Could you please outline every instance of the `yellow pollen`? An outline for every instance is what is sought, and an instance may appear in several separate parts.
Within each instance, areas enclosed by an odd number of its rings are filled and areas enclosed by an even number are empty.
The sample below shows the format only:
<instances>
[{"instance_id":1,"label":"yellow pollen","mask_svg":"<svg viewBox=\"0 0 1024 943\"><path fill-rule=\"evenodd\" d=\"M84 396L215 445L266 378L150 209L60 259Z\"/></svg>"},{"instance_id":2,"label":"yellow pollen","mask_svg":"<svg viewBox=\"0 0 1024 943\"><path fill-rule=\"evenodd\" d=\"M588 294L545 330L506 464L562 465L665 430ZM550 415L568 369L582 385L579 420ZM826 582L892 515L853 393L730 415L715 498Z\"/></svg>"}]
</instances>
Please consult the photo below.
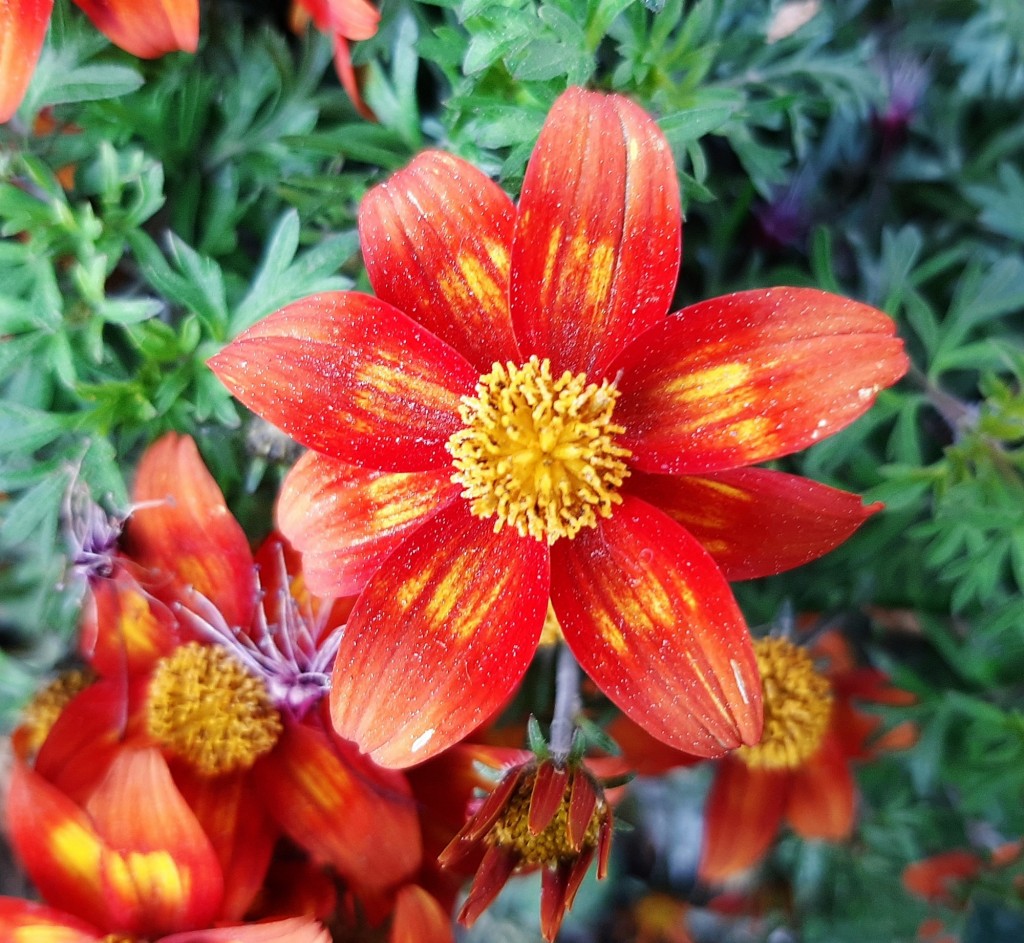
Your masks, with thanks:
<instances>
[{"instance_id":1,"label":"yellow pollen","mask_svg":"<svg viewBox=\"0 0 1024 943\"><path fill-rule=\"evenodd\" d=\"M282 723L262 681L247 671L238 660L222 648L191 642L180 647L171 655L161 660L152 677L146 709L147 728L150 734L171 752L188 762L201 773L210 776L247 769L260 757L271 750L280 736Z\"/></svg>"},{"instance_id":2,"label":"yellow pollen","mask_svg":"<svg viewBox=\"0 0 1024 943\"><path fill-rule=\"evenodd\" d=\"M523 865L552 866L578 858L584 850L597 846L605 805L604 800L599 798L579 849L572 847L568 832L568 813L572 789L567 786L560 805L546 827L536 835L529 829L529 810L536 777L534 773L524 777L506 803L501 816L488 833L486 841L514 852Z\"/></svg>"},{"instance_id":3,"label":"yellow pollen","mask_svg":"<svg viewBox=\"0 0 1024 943\"><path fill-rule=\"evenodd\" d=\"M145 942L137 939L138 938L120 934L108 934L102 938L101 943L143 943Z\"/></svg>"},{"instance_id":4,"label":"yellow pollen","mask_svg":"<svg viewBox=\"0 0 1024 943\"><path fill-rule=\"evenodd\" d=\"M619 393L612 382L588 383L585 374L564 372L559 379L552 378L550 361L533 357L521 366L496 364L477 384L475 397L463 397L459 413L466 427L453 434L447 444L457 470L451 479L465 487L461 495L469 501L472 513L481 518L495 517L494 530L499 532L506 523L516 527L520 534L553 544L560 537L573 537L584 527L596 527L598 516L609 517L615 504L622 502L617 490L629 473L624 460L632 453L615 443L615 437L626 430L610 421Z\"/></svg>"},{"instance_id":5,"label":"yellow pollen","mask_svg":"<svg viewBox=\"0 0 1024 943\"><path fill-rule=\"evenodd\" d=\"M820 747L830 720L833 693L829 681L815 669L813 661L806 651L783 639L766 638L755 641L754 648L763 686L764 732L759 744L737 748L736 755L750 767L774 770L797 768L805 763Z\"/></svg>"},{"instance_id":6,"label":"yellow pollen","mask_svg":"<svg viewBox=\"0 0 1024 943\"><path fill-rule=\"evenodd\" d=\"M24 710L21 722L21 729L25 738L25 746L30 754L35 754L42 746L64 709L76 695L89 686L93 679L91 672L84 670L71 670L62 673L38 692L34 696Z\"/></svg>"},{"instance_id":7,"label":"yellow pollen","mask_svg":"<svg viewBox=\"0 0 1024 943\"><path fill-rule=\"evenodd\" d=\"M544 620L538 645L544 647L553 646L565 640L558 620L552 605L549 601Z\"/></svg>"}]
</instances>

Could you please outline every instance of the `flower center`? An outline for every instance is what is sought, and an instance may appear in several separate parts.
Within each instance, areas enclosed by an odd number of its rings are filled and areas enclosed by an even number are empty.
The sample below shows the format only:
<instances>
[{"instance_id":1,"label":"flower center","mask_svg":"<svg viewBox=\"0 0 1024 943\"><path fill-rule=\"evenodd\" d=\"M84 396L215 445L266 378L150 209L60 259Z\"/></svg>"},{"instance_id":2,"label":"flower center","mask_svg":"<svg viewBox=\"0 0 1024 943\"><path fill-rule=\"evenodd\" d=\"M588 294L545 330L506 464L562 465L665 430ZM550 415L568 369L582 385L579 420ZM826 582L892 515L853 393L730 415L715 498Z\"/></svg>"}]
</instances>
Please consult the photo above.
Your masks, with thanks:
<instances>
[{"instance_id":1,"label":"flower center","mask_svg":"<svg viewBox=\"0 0 1024 943\"><path fill-rule=\"evenodd\" d=\"M210 776L246 769L274 746L282 730L282 723L263 682L249 672L226 650L216 646L191 642L181 646L171 655L161 661L154 673L150 686L146 717L148 732L162 745L204 774Z\"/></svg>"},{"instance_id":2,"label":"flower center","mask_svg":"<svg viewBox=\"0 0 1024 943\"><path fill-rule=\"evenodd\" d=\"M584 527L596 527L598 515L609 518L613 505L622 501L616 491L630 472L624 461L631 453L613 441L625 428L612 422L613 409L619 393L612 382L587 383L586 375L566 372L558 379L552 378L550 361L533 356L522 366L494 364L491 372L479 378L475 397L463 397L460 415L466 427L453 434L447 445L457 471L451 478L465 487L462 496L470 501L472 513L481 518L494 516L496 533L507 523L516 527L520 534L553 543L561 537L573 537Z\"/></svg>"},{"instance_id":3,"label":"flower center","mask_svg":"<svg viewBox=\"0 0 1024 943\"><path fill-rule=\"evenodd\" d=\"M775 770L797 768L807 761L820 747L830 720L832 700L831 686L827 678L818 673L810 656L805 650L783 639L767 638L755 641L754 648L763 686L764 734L759 744L737 748L736 755L750 767Z\"/></svg>"},{"instance_id":4,"label":"flower center","mask_svg":"<svg viewBox=\"0 0 1024 943\"><path fill-rule=\"evenodd\" d=\"M70 670L62 673L36 694L25 708L21 719L20 728L24 746L28 753L34 755L42 746L64 709L76 695L89 686L94 676L88 670Z\"/></svg>"},{"instance_id":5,"label":"flower center","mask_svg":"<svg viewBox=\"0 0 1024 943\"><path fill-rule=\"evenodd\" d=\"M598 801L579 847L574 847L570 839L568 821L571 791L567 789L558 808L544 829L534 835L529 826L529 811L536 778L535 774L524 777L508 800L500 817L487 835L488 842L513 851L522 864L553 867L563 862L576 861L584 849L593 848L597 845L605 809L604 800Z\"/></svg>"}]
</instances>

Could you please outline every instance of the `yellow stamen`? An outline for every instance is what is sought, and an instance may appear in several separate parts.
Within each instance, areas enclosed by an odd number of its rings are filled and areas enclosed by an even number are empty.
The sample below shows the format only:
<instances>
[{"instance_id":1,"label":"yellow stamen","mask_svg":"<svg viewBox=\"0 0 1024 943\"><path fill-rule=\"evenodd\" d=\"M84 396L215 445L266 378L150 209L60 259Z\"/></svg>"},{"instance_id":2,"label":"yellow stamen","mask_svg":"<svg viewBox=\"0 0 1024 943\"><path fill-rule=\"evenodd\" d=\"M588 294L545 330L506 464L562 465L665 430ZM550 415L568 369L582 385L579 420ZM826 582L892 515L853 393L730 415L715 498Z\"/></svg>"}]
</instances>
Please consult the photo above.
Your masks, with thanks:
<instances>
[{"instance_id":1,"label":"yellow stamen","mask_svg":"<svg viewBox=\"0 0 1024 943\"><path fill-rule=\"evenodd\" d=\"M832 700L831 686L827 678L816 671L813 661L806 651L783 639L767 638L755 641L754 648L763 686L764 732L759 744L737 748L736 755L750 767L775 770L796 768L804 764L820 747L830 720Z\"/></svg>"},{"instance_id":2,"label":"yellow stamen","mask_svg":"<svg viewBox=\"0 0 1024 943\"><path fill-rule=\"evenodd\" d=\"M549 600L539 642L539 646L546 647L558 644L564 640L562 630L552 605Z\"/></svg>"},{"instance_id":3,"label":"yellow stamen","mask_svg":"<svg viewBox=\"0 0 1024 943\"><path fill-rule=\"evenodd\" d=\"M262 681L250 673L224 648L192 642L180 647L157 666L150 687L146 717L149 733L166 748L194 766L199 772L210 776L246 769L274 746L282 730L282 723Z\"/></svg>"},{"instance_id":4,"label":"yellow stamen","mask_svg":"<svg viewBox=\"0 0 1024 943\"><path fill-rule=\"evenodd\" d=\"M580 848L574 848L569 840L568 819L571 791L567 786L560 805L545 828L535 835L529 828L529 812L536 774L525 776L507 801L499 819L487 834L487 841L515 852L517 859L524 864L552 866L579 858L583 849L596 847L605 810L604 799L599 799L589 822Z\"/></svg>"},{"instance_id":5,"label":"yellow stamen","mask_svg":"<svg viewBox=\"0 0 1024 943\"><path fill-rule=\"evenodd\" d=\"M624 460L632 453L615 443L615 437L626 430L610 421L619 393L612 382L588 383L585 375L566 372L558 379L552 378L550 362L533 356L522 366L494 364L491 372L481 377L474 397L463 397L460 415L466 427L453 434L447 445L457 471L451 479L465 486L462 496L470 501L472 513L481 518L494 516L496 533L507 523L516 527L520 534L553 543L561 537L573 537L584 527L596 527L598 516L609 517L615 504L622 502L617 490L629 473Z\"/></svg>"},{"instance_id":6,"label":"yellow stamen","mask_svg":"<svg viewBox=\"0 0 1024 943\"><path fill-rule=\"evenodd\" d=\"M35 754L40 749L66 706L75 696L86 688L93 680L92 673L84 670L71 670L62 673L36 694L24 710L20 726L25 738L24 742L29 754Z\"/></svg>"}]
</instances>

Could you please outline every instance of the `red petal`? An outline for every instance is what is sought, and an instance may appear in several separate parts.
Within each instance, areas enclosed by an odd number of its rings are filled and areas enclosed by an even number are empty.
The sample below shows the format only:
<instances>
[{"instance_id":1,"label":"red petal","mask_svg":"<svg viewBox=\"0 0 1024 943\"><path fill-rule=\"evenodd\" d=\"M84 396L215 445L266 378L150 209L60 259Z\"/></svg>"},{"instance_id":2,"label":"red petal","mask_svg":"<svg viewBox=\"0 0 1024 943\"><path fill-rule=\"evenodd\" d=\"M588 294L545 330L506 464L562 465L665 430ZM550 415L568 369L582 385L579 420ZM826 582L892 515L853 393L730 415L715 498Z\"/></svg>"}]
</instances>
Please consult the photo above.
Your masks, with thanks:
<instances>
[{"instance_id":1,"label":"red petal","mask_svg":"<svg viewBox=\"0 0 1024 943\"><path fill-rule=\"evenodd\" d=\"M799 769L793 771L786 810L786 817L796 832L806 838L839 841L849 836L853 830L855 805L855 786L848 762L837 740L829 734L815 755Z\"/></svg>"},{"instance_id":2,"label":"red petal","mask_svg":"<svg viewBox=\"0 0 1024 943\"><path fill-rule=\"evenodd\" d=\"M354 41L370 39L377 31L381 13L366 0L327 0L326 5L329 21L328 29Z\"/></svg>"},{"instance_id":3,"label":"red petal","mask_svg":"<svg viewBox=\"0 0 1024 943\"><path fill-rule=\"evenodd\" d=\"M698 872L702 880L713 883L720 882L754 865L764 856L777 833L782 820L790 779L789 773L749 768L739 760L728 757L720 762L706 804L703 847Z\"/></svg>"},{"instance_id":4,"label":"red petal","mask_svg":"<svg viewBox=\"0 0 1024 943\"><path fill-rule=\"evenodd\" d=\"M597 807L598 798L593 782L589 776L581 772L577 772L574 776L568 812L567 835L570 845L577 851L581 848L588 827Z\"/></svg>"},{"instance_id":5,"label":"red petal","mask_svg":"<svg viewBox=\"0 0 1024 943\"><path fill-rule=\"evenodd\" d=\"M111 913L118 915L109 926L151 937L181 929L206 925L218 914L223 894L223 877L215 851L173 781L163 755L156 748L124 749L117 754L106 776L86 805L105 846L99 869Z\"/></svg>"},{"instance_id":6,"label":"red petal","mask_svg":"<svg viewBox=\"0 0 1024 943\"><path fill-rule=\"evenodd\" d=\"M528 818L528 827L535 836L543 831L550 823L561 804L568 784L569 771L567 767L558 767L550 762L544 762L539 766L531 795Z\"/></svg>"},{"instance_id":7,"label":"red petal","mask_svg":"<svg viewBox=\"0 0 1024 943\"><path fill-rule=\"evenodd\" d=\"M120 750L128 721L129 699L126 687L122 682L102 679L84 690L69 702L53 726L35 761L35 770L73 801L84 802L104 777L111 763Z\"/></svg>"},{"instance_id":8,"label":"red petal","mask_svg":"<svg viewBox=\"0 0 1024 943\"><path fill-rule=\"evenodd\" d=\"M900 379L909 365L891 319L871 307L814 289L777 288L729 295L691 306L645 333L610 366L609 373L622 371L615 420L627 428L618 443L633 450L631 464L646 471L678 474L712 472L765 461L800 450L846 426L870 407L878 391Z\"/></svg>"},{"instance_id":9,"label":"red petal","mask_svg":"<svg viewBox=\"0 0 1024 943\"><path fill-rule=\"evenodd\" d=\"M16 112L32 77L44 41L52 10L53 0L8 0L0 4L0 123L8 121Z\"/></svg>"},{"instance_id":10,"label":"red petal","mask_svg":"<svg viewBox=\"0 0 1024 943\"><path fill-rule=\"evenodd\" d=\"M310 451L298 461L284 481L277 505L278 526L297 550L303 553L303 574L311 592L324 597L346 596L361 591L375 571L396 547L459 494L459 486L451 482L451 468L405 473L390 473L356 467Z\"/></svg>"},{"instance_id":11,"label":"red petal","mask_svg":"<svg viewBox=\"0 0 1024 943\"><path fill-rule=\"evenodd\" d=\"M569 907L569 874L573 866L565 862L552 867L546 867L541 877L541 936L550 943L557 937L562 925L562 919ZM586 857L588 868L594 855L593 851L578 857L573 863L578 864Z\"/></svg>"},{"instance_id":12,"label":"red petal","mask_svg":"<svg viewBox=\"0 0 1024 943\"><path fill-rule=\"evenodd\" d=\"M716 756L743 743L755 743L760 738L762 717L760 680L746 624L721 573L697 541L660 511L628 495L609 519L553 546L551 599L566 639L583 668L607 696L648 732L673 746L701 756Z\"/></svg>"},{"instance_id":13,"label":"red petal","mask_svg":"<svg viewBox=\"0 0 1024 943\"><path fill-rule=\"evenodd\" d=\"M508 851L500 846L495 845L488 847L463 906L458 917L458 921L469 928L497 896L517 866L519 861Z\"/></svg>"},{"instance_id":14,"label":"red petal","mask_svg":"<svg viewBox=\"0 0 1024 943\"><path fill-rule=\"evenodd\" d=\"M507 528L494 534L489 522L471 517L463 502L456 502L429 521L389 557L369 583L350 616L335 665L331 694L332 719L339 735L355 742L383 766L401 767L419 763L461 739L502 705L520 680L535 651L547 604L549 575L547 546Z\"/></svg>"},{"instance_id":15,"label":"red petal","mask_svg":"<svg viewBox=\"0 0 1024 943\"><path fill-rule=\"evenodd\" d=\"M431 894L417 885L407 885L399 891L396 900L389 943L454 943L451 917Z\"/></svg>"},{"instance_id":16,"label":"red petal","mask_svg":"<svg viewBox=\"0 0 1024 943\"><path fill-rule=\"evenodd\" d=\"M509 314L508 291L510 255L515 209L509 197L478 169L453 156L432 150L418 156L409 166L369 192L363 200L359 215L360 244L370 280L378 297L400 309L462 353L481 375L489 371L493 362L520 361Z\"/></svg>"},{"instance_id":17,"label":"red petal","mask_svg":"<svg viewBox=\"0 0 1024 943\"><path fill-rule=\"evenodd\" d=\"M84 922L70 915L38 903L12 898L0 898L0 939L14 943L80 943L100 943L106 936Z\"/></svg>"},{"instance_id":18,"label":"red petal","mask_svg":"<svg viewBox=\"0 0 1024 943\"><path fill-rule=\"evenodd\" d=\"M247 406L307 446L352 464L392 471L413 471L450 466L450 457L444 447L451 434L463 427L458 411L461 396L473 393L480 373L448 345L391 306L370 296L352 292L333 292L308 297L276 312L246 331L208 362L217 375Z\"/></svg>"},{"instance_id":19,"label":"red petal","mask_svg":"<svg viewBox=\"0 0 1024 943\"><path fill-rule=\"evenodd\" d=\"M858 495L840 491L799 476L747 467L704 476L651 475L635 472L627 480L626 489L661 509L688 530L705 547L730 582L780 573L826 554L851 536L868 517L882 508L880 502L865 507Z\"/></svg>"},{"instance_id":20,"label":"red petal","mask_svg":"<svg viewBox=\"0 0 1024 943\"><path fill-rule=\"evenodd\" d=\"M253 560L246 535L226 505L221 489L208 471L192 438L171 433L164 435L147 449L139 464L134 491L135 503L151 505L138 508L129 520L124 540L130 556L143 566L156 571L154 591L168 601L183 600L189 586L215 604L230 626L248 628L253 616L256 594ZM161 584L169 579L171 583L165 590Z\"/></svg>"},{"instance_id":21,"label":"red petal","mask_svg":"<svg viewBox=\"0 0 1024 943\"><path fill-rule=\"evenodd\" d=\"M256 766L253 772L267 808L293 840L316 859L330 863L342 877L362 891L380 891L409 877L421 864L421 845L417 815L408 784L399 773L378 769L352 747L332 742L321 730L290 723L274 752Z\"/></svg>"},{"instance_id":22,"label":"red petal","mask_svg":"<svg viewBox=\"0 0 1024 943\"><path fill-rule=\"evenodd\" d=\"M514 327L524 358L532 354L551 359L555 377L564 369L604 375L610 360L631 340L666 316L675 289L681 253L681 218L677 177L672 154L660 130L647 114L626 99L571 88L556 101L544 125L526 171L512 251L511 307Z\"/></svg>"},{"instance_id":23,"label":"red petal","mask_svg":"<svg viewBox=\"0 0 1024 943\"><path fill-rule=\"evenodd\" d=\"M181 50L193 53L197 49L199 30L199 0L106 0L75 0L76 5L80 7L99 29L115 44L134 55L143 58L154 58L169 52Z\"/></svg>"},{"instance_id":24,"label":"red petal","mask_svg":"<svg viewBox=\"0 0 1024 943\"><path fill-rule=\"evenodd\" d=\"M982 861L978 854L964 850L954 850L932 856L907 866L903 873L902 880L905 888L912 893L929 900L952 902L951 890L958 881L969 880L977 876L982 870Z\"/></svg>"},{"instance_id":25,"label":"red petal","mask_svg":"<svg viewBox=\"0 0 1024 943\"><path fill-rule=\"evenodd\" d=\"M249 924L188 932L162 937L158 943L330 943L331 937L320 923L308 917L296 917L262 923Z\"/></svg>"},{"instance_id":26,"label":"red petal","mask_svg":"<svg viewBox=\"0 0 1024 943\"><path fill-rule=\"evenodd\" d=\"M159 658L168 654L179 644L180 634L177 620L168 608L148 592L123 568L118 568L113 578L92 580L85 603L79 645L81 654L98 674L109 677L138 675L149 670Z\"/></svg>"},{"instance_id":27,"label":"red petal","mask_svg":"<svg viewBox=\"0 0 1024 943\"><path fill-rule=\"evenodd\" d=\"M280 830L265 812L263 803L247 775L205 776L197 772L186 762L174 764L173 773L176 785L210 841L217 855L224 879L224 895L217 917L225 921L241 919L248 911L263 885Z\"/></svg>"}]
</instances>

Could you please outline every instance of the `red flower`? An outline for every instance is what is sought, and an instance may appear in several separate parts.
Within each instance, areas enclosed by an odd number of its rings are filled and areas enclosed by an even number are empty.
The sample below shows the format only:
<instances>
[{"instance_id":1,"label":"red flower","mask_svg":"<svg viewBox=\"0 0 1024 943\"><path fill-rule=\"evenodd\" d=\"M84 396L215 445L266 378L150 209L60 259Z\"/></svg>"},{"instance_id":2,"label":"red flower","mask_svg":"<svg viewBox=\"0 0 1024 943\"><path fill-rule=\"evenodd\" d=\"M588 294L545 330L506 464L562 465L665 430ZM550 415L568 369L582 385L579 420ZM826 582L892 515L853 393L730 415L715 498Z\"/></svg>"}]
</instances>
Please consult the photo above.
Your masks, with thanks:
<instances>
[{"instance_id":1,"label":"red flower","mask_svg":"<svg viewBox=\"0 0 1024 943\"><path fill-rule=\"evenodd\" d=\"M362 100L349 48L350 41L366 40L376 34L380 18L379 12L366 0L292 0L292 25L297 29L301 29L307 18L311 18L318 29L332 37L334 48L334 58L337 74L350 98L361 114L369 118L375 117Z\"/></svg>"},{"instance_id":2,"label":"red flower","mask_svg":"<svg viewBox=\"0 0 1024 943\"><path fill-rule=\"evenodd\" d=\"M114 43L132 54L142 58L154 58L175 50L195 51L198 42L199 16L198 0L74 0L77 4L103 33ZM52 10L53 0L5 0L0 6L0 123L9 120L18 108L31 78L42 47Z\"/></svg>"},{"instance_id":3,"label":"red flower","mask_svg":"<svg viewBox=\"0 0 1024 943\"><path fill-rule=\"evenodd\" d=\"M611 838L612 813L599 784L580 763L533 759L511 768L438 859L443 867L458 867L466 858L481 861L458 920L469 927L482 914L514 872L542 869L541 926L545 940L553 940L596 854L599 879L606 875Z\"/></svg>"},{"instance_id":4,"label":"red flower","mask_svg":"<svg viewBox=\"0 0 1024 943\"><path fill-rule=\"evenodd\" d=\"M882 672L853 665L841 636L832 632L819 643L818 651L835 653L827 675L819 672L808 652L781 638L766 638L754 643L764 686L765 734L759 745L742 748L719 762L707 804L704 843L698 874L708 882L720 881L755 864L765 855L784 819L804 838L838 841L849 836L854 823L855 787L849 761L869 757L876 747L867 743L882 722L878 717L865 715L851 704L851 698L904 705L914 699L909 693L888 685Z\"/></svg>"},{"instance_id":5,"label":"red flower","mask_svg":"<svg viewBox=\"0 0 1024 943\"><path fill-rule=\"evenodd\" d=\"M224 874L210 840L176 786L162 754L149 746L129 746L120 750L82 806L21 760L15 763L6 806L11 839L35 885L47 900L59 903L64 912L22 900L0 898L0 939L34 938L95 943L124 935L183 943L213 943L218 940L257 943L281 940L290 943L328 943L326 931L312 920L298 919L215 930L208 929L223 918L228 897Z\"/></svg>"},{"instance_id":6,"label":"red flower","mask_svg":"<svg viewBox=\"0 0 1024 943\"><path fill-rule=\"evenodd\" d=\"M309 598L299 573L289 574L287 559L295 556L272 538L255 557L191 439L169 433L151 446L140 461L134 492L136 507L116 552L111 549L109 531L96 517L79 538L78 566L88 571L95 604L87 621L85 652L100 679L65 706L47 735L33 734L30 724L15 737L23 757L41 740L35 767L70 794L82 800L128 740L160 747L169 762L175 783L213 843L225 873L230 900L228 920L243 915L261 884L275 840L283 832L322 863L328 863L358 891L376 894L407 879L421 864L421 839L410 787L403 774L380 768L330 729L322 718L330 665L347 606Z\"/></svg>"},{"instance_id":7,"label":"red flower","mask_svg":"<svg viewBox=\"0 0 1024 943\"><path fill-rule=\"evenodd\" d=\"M555 103L528 166L518 207L485 175L454 157L430 151L367 195L359 215L364 258L377 298L353 292L320 294L290 305L247 331L210 362L213 369L246 404L312 449L289 474L279 506L279 526L301 552L312 589L340 596L364 588L339 649L330 707L335 728L387 767L415 764L457 741L493 713L516 686L535 652L549 598L572 653L603 692L652 734L681 749L709 757L760 738L760 688L748 632L726 581L777 572L823 554L850 535L871 512L857 497L782 473L741 467L794 452L844 426L869 408L877 390L901 377L907 363L890 319L870 307L813 290L784 288L727 295L666 316L679 272L681 223L676 172L669 147L653 120L626 99L571 89Z\"/></svg>"}]
</instances>

